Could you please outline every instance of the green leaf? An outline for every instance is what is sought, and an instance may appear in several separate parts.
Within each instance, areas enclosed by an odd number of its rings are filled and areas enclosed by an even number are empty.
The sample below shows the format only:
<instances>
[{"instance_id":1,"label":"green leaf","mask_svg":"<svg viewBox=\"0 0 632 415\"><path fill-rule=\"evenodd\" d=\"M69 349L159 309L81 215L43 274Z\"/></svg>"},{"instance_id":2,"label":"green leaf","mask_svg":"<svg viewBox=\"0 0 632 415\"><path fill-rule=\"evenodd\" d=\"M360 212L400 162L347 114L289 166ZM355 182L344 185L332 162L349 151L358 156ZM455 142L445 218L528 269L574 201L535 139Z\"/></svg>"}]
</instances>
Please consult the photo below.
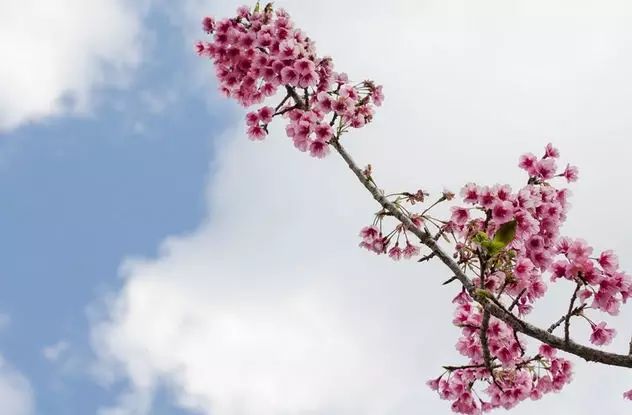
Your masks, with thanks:
<instances>
[{"instance_id":1,"label":"green leaf","mask_svg":"<svg viewBox=\"0 0 632 415\"><path fill-rule=\"evenodd\" d=\"M495 240L490 240L492 241L485 241L480 245L485 248L489 254L493 256L503 250L503 248L507 245L503 243Z\"/></svg>"},{"instance_id":2,"label":"green leaf","mask_svg":"<svg viewBox=\"0 0 632 415\"><path fill-rule=\"evenodd\" d=\"M258 13L260 10L260 1L258 0L256 4L254 9L254 13Z\"/></svg>"},{"instance_id":3,"label":"green leaf","mask_svg":"<svg viewBox=\"0 0 632 415\"><path fill-rule=\"evenodd\" d=\"M516 234L517 222L514 220L506 223L500 226L500 227L497 231L494 236L493 241L498 243L503 244L503 248L510 244L514 239Z\"/></svg>"},{"instance_id":4,"label":"green leaf","mask_svg":"<svg viewBox=\"0 0 632 415\"><path fill-rule=\"evenodd\" d=\"M500 226L491 241L484 232L480 232L472 239L481 245L492 256L500 252L510 244L514 240L516 232L517 224L515 219Z\"/></svg>"},{"instance_id":5,"label":"green leaf","mask_svg":"<svg viewBox=\"0 0 632 415\"><path fill-rule=\"evenodd\" d=\"M477 243L482 246L484 243L489 242L489 237L484 232L480 231L471 239L476 243Z\"/></svg>"}]
</instances>

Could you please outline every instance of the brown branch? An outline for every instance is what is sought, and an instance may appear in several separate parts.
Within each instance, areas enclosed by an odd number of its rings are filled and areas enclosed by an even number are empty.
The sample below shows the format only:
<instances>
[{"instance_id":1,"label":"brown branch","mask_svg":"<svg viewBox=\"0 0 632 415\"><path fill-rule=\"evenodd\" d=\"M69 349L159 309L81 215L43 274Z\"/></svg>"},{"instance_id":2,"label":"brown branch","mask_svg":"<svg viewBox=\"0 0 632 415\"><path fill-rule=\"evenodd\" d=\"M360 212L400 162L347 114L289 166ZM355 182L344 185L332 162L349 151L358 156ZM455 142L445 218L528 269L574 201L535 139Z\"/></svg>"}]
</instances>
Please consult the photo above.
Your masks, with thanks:
<instances>
[{"instance_id":1,"label":"brown branch","mask_svg":"<svg viewBox=\"0 0 632 415\"><path fill-rule=\"evenodd\" d=\"M443 282L442 285L447 285L457 280L457 278L458 277L454 276L449 279Z\"/></svg>"},{"instance_id":2,"label":"brown branch","mask_svg":"<svg viewBox=\"0 0 632 415\"><path fill-rule=\"evenodd\" d=\"M520 319L507 310L490 301L479 301L484 309L492 315L508 324L515 330L558 349L575 355L589 361L601 363L608 365L632 368L632 355L624 355L606 352L579 344L556 336L549 332ZM419 238L420 242L429 248L441 262L445 264L473 298L475 298L475 287L458 265L437 243L429 234L416 227L406 215L392 203L388 201L375 185L373 180L366 177L337 139L332 139L331 145L341 156L358 179L378 203L402 223L406 229Z\"/></svg>"},{"instance_id":3,"label":"brown branch","mask_svg":"<svg viewBox=\"0 0 632 415\"><path fill-rule=\"evenodd\" d=\"M434 258L435 254L434 252L431 253L423 257L416 262L425 262L430 260L430 259Z\"/></svg>"},{"instance_id":4,"label":"brown branch","mask_svg":"<svg viewBox=\"0 0 632 415\"><path fill-rule=\"evenodd\" d=\"M525 354L525 350L520 341L518 337L518 332L515 330L513 330L513 335L514 339L518 345L521 351L521 356L524 356Z\"/></svg>"},{"instance_id":5,"label":"brown branch","mask_svg":"<svg viewBox=\"0 0 632 415\"><path fill-rule=\"evenodd\" d=\"M565 321L566 317L566 315L564 315L557 321L550 326L547 330L547 332L551 333Z\"/></svg>"},{"instance_id":6,"label":"brown branch","mask_svg":"<svg viewBox=\"0 0 632 415\"><path fill-rule=\"evenodd\" d=\"M526 288L519 293L508 309L510 311L511 311L517 306L519 301L526 291Z\"/></svg>"},{"instance_id":7,"label":"brown branch","mask_svg":"<svg viewBox=\"0 0 632 415\"><path fill-rule=\"evenodd\" d=\"M284 98L275 108L275 115L277 114L279 110L286 102L286 101L292 96L288 93Z\"/></svg>"},{"instance_id":8,"label":"brown branch","mask_svg":"<svg viewBox=\"0 0 632 415\"><path fill-rule=\"evenodd\" d=\"M578 282L571 298L568 311L565 318L564 327L564 336L566 342L568 343L570 339L570 320L573 313L573 309L575 302L577 298L577 294L581 286Z\"/></svg>"},{"instance_id":9,"label":"brown branch","mask_svg":"<svg viewBox=\"0 0 632 415\"><path fill-rule=\"evenodd\" d=\"M303 101L299 96L294 88L286 85L286 90L289 96L291 96L295 102L298 108L303 109L307 109L307 102Z\"/></svg>"},{"instance_id":10,"label":"brown branch","mask_svg":"<svg viewBox=\"0 0 632 415\"><path fill-rule=\"evenodd\" d=\"M474 364L459 366L442 366L442 368L450 372L460 370L473 369L482 368L486 367L484 363L482 364ZM542 358L540 355L537 355L532 358L523 361L517 364L515 368L520 368L524 367L533 362L538 361ZM503 366L499 364L495 364L497 365L492 365L492 368L495 369L502 368Z\"/></svg>"},{"instance_id":11,"label":"brown branch","mask_svg":"<svg viewBox=\"0 0 632 415\"><path fill-rule=\"evenodd\" d=\"M494 373L494 369L492 366L492 359L489 347L487 333L489 326L490 318L490 314L486 309L483 314L482 322L480 332L480 338L484 361L485 367L488 371L494 383L499 389L500 391L504 391L502 387L498 382Z\"/></svg>"}]
</instances>

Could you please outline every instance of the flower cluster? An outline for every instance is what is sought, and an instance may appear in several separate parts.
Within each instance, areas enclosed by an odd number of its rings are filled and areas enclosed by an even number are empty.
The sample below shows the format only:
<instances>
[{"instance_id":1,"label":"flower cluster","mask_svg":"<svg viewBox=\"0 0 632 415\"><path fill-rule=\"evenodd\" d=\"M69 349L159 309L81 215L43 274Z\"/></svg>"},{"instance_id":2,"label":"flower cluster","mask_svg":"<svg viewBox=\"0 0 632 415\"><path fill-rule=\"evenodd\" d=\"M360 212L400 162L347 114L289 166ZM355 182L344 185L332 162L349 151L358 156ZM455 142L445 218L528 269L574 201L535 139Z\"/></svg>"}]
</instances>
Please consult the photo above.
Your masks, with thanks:
<instances>
[{"instance_id":1,"label":"flower cluster","mask_svg":"<svg viewBox=\"0 0 632 415\"><path fill-rule=\"evenodd\" d=\"M412 242L409 235L410 231L401 224L395 226L393 230L384 235L383 226L384 218L389 215L383 210L375 214L375 219L373 224L362 229L359 235L362 239L359 246L379 255L387 253L390 258L398 262L401 258L410 259L419 255L421 251L419 246ZM411 211L403 205L410 203L411 207L424 202L429 194L420 189L414 193L406 192L384 196L388 199L392 199L392 203L408 216L412 223L419 229L425 228L429 224L441 230L446 222L442 221L430 216L430 210L443 202L453 200L454 194L446 190L442 194L438 200L418 214ZM364 174L370 181L370 166L368 166Z\"/></svg>"},{"instance_id":2,"label":"flower cluster","mask_svg":"<svg viewBox=\"0 0 632 415\"><path fill-rule=\"evenodd\" d=\"M239 8L236 17L218 22L207 16L203 21L203 28L212 38L212 42L198 42L197 49L199 54L210 58L213 62L222 93L236 100L245 107L260 104L267 98L275 95L282 86L287 94L276 108L265 106L246 115L248 135L252 140L262 140L268 135L268 125L276 115L288 118L286 133L293 141L296 148L320 159L328 154L328 144L332 138L337 137L351 128L360 128L372 120L376 106L380 106L384 98L381 87L369 81L352 84L345 73L335 72L331 58L317 56L313 41L299 29L295 27L287 12L281 9L274 11L270 3L262 11L258 5L253 12L247 7Z\"/></svg>"},{"instance_id":3,"label":"flower cluster","mask_svg":"<svg viewBox=\"0 0 632 415\"><path fill-rule=\"evenodd\" d=\"M571 182L578 178L577 168L569 165L560 173L557 168L558 150L549 143L540 159L529 153L520 157L519 166L529 174L527 185L515 192L507 185L481 186L471 183L463 187L461 194L464 205L452 207L450 219L445 226L457 238L455 258L474 274L473 283L489 296L511 310L516 307L519 316L529 313L535 301L544 295L547 289L544 276L550 274L550 280L568 279L576 284L568 313L552 330L564 323L567 337L571 318L581 316L592 326L591 343L602 346L610 343L616 332L603 322L596 324L584 314L590 308L616 315L620 305L632 295L632 279L619 270L617 256L611 251L605 251L597 257L591 257L593 250L584 240L560 237L560 228L566 218L569 190L555 188L549 180L559 177ZM538 399L547 392L560 390L571 378L571 364L566 360L554 357L556 350L544 344L535 358L525 359L525 346L515 331L505 323L492 317L483 333L481 306L464 291L455 299L457 310L453 323L463 330L456 349L470 360L467 369L450 370L448 380L431 385L443 398L452 400L454 412L472 414L498 407L510 408L525 398ZM485 390L490 400L475 399L472 390L478 380L489 385ZM482 344L484 336L488 346L488 362ZM592 296L591 307L585 302Z\"/></svg>"},{"instance_id":4,"label":"flower cluster","mask_svg":"<svg viewBox=\"0 0 632 415\"><path fill-rule=\"evenodd\" d=\"M553 357L546 359L539 355L531 359L525 360L517 364L515 368L503 368L495 369L495 381L481 391L488 395L488 400L483 400L471 386L481 381L487 381L490 375L486 368L479 367L447 368L446 373L438 378L428 381L429 387L437 392L442 399L452 401L452 412L473 415L499 408L510 409L526 399L537 400L547 393L560 391L571 379L572 375L570 361L561 358Z\"/></svg>"},{"instance_id":5,"label":"flower cluster","mask_svg":"<svg viewBox=\"0 0 632 415\"><path fill-rule=\"evenodd\" d=\"M467 294L461 294L454 299L457 307L453 323L463 330L455 348L462 354L470 359L468 365L459 367L445 367L446 372L438 378L428 382L429 387L438 392L441 398L452 401L452 410L457 413L470 414L478 414L497 408L509 409L527 399L537 400L547 393L560 391L572 378L571 363L567 360L556 356L557 350L545 344L540 347L538 354L531 358L525 358L526 345L516 332L505 323L492 317L485 333L490 359L487 363L481 334L483 316L480 306L471 300ZM486 385L478 393L476 389L480 384ZM481 399L482 391L488 396L487 400Z\"/></svg>"},{"instance_id":6,"label":"flower cluster","mask_svg":"<svg viewBox=\"0 0 632 415\"><path fill-rule=\"evenodd\" d=\"M465 206L453 207L449 226L460 238L462 243L458 248L458 255L464 263L481 259L481 242L491 240L500 227L511 222L515 222L515 232L505 251L496 255L484 282L484 287L494 293L502 289L503 293L519 298L517 305L520 314L526 314L531 310L533 302L544 295L547 288L542 275L550 268L558 251L559 229L565 220L568 207L567 199L569 194L568 189L557 189L546 181L556 176L566 177L564 172L556 175L556 162L559 152L549 144L546 148L545 155L539 160L531 155L522 156L519 165L529 172L528 184L514 193L509 185L481 186L469 183L462 189L461 194ZM574 171L573 181L577 176L577 168L567 166L566 171Z\"/></svg>"},{"instance_id":7,"label":"flower cluster","mask_svg":"<svg viewBox=\"0 0 632 415\"><path fill-rule=\"evenodd\" d=\"M516 223L515 236L508 245L506 252L498 255L494 263L493 270L485 281L485 288L495 292L502 287L504 293L519 297L518 308L520 314L527 314L531 309L533 301L542 296L546 290L543 273L550 272L550 280L567 279L577 284L579 304L583 304L592 297L591 307L614 315L618 313L620 305L632 295L632 279L619 270L617 256L611 251L602 252L597 258L591 257L593 250L584 240L560 237L560 228L565 220L568 207L568 189L557 189L547 181L555 177L565 177L569 182L577 179L577 168L568 165L561 173L557 173L556 160L559 156L559 151L549 144L542 158L536 159L532 154L522 155L519 165L529 173L528 184L517 192L512 194L510 186L479 187L474 184L466 184L461 193L464 203L473 207L454 207L449 225L462 239L459 252L461 259L466 262L476 256L476 251L480 249L478 236L483 232L483 239L490 239L499 227L511 221ZM602 326L591 323L599 333L593 337L610 339L612 332Z\"/></svg>"}]
</instances>

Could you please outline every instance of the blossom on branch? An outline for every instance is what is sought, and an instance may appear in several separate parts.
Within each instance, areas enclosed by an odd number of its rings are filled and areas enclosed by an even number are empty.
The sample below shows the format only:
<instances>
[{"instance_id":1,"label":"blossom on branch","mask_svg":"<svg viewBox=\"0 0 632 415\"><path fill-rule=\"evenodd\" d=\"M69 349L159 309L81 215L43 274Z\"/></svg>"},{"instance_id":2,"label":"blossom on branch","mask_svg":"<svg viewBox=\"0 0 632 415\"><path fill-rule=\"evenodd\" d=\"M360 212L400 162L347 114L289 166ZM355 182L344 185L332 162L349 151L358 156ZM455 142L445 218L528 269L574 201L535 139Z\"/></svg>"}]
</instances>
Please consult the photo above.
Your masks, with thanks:
<instances>
[{"instance_id":1,"label":"blossom on branch","mask_svg":"<svg viewBox=\"0 0 632 415\"><path fill-rule=\"evenodd\" d=\"M423 190L386 193L376 185L371 165L360 170L341 144L341 137L352 129L362 128L373 119L376 108L382 105L384 98L382 87L371 81L352 83L344 72L336 72L331 58L317 56L314 42L292 22L288 13L268 5L264 9L241 7L234 18L216 21L209 16L202 21L203 30L211 36L211 42L198 42L197 53L212 60L221 92L246 107L260 104L282 91L277 106L262 106L246 115L247 134L251 140L263 140L269 133L268 126L277 117L284 120L285 132L297 149L317 158L325 158L334 148L381 207L375 214L372 223L361 230L359 246L378 255L387 255L394 261L417 258L420 263L437 257L454 274L444 285L457 281L462 285L452 301L456 307L452 322L461 331L454 347L467 360L462 366L444 366L442 375L429 381L427 385L443 399L451 401L452 412L473 415L499 408L510 409L526 399L536 400L551 392L558 392L573 379L572 363L559 354L564 351L592 361L632 368L632 341L628 355L618 355L575 343L570 332L576 322L588 322L592 330L589 341L598 346L610 345L617 332L603 321L595 325L588 313L618 314L621 306L632 296L632 279L620 270L617 256L609 249L594 257L594 248L581 238L566 238L560 233L569 208L569 189L558 187L557 181L576 182L579 169L568 164L563 171L558 168L559 150L549 143L540 158L529 152L519 157L518 166L527 173L526 184L514 192L508 184L484 185L468 182L460 191L462 205L451 206L447 218L436 212L437 208L453 200L456 194L444 191L433 198ZM562 304L559 317L545 331L522 320L546 293L549 284L569 284L572 289L569 301ZM529 350L528 337L538 340L538 349ZM632 390L623 395L632 401Z\"/></svg>"}]
</instances>

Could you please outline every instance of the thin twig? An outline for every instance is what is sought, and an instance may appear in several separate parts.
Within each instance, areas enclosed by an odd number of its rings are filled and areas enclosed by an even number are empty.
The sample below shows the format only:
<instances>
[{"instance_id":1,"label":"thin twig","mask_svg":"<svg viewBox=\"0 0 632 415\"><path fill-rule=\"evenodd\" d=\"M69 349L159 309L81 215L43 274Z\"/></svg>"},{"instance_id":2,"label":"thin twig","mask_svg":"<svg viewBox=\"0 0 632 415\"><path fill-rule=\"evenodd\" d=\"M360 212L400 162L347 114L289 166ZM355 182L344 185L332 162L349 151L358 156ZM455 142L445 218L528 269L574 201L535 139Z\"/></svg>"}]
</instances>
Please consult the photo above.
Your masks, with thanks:
<instances>
[{"instance_id":1,"label":"thin twig","mask_svg":"<svg viewBox=\"0 0 632 415\"><path fill-rule=\"evenodd\" d=\"M525 352L525 350L520 341L518 337L518 332L515 330L513 330L513 333L514 339L518 345L521 351L521 356L524 356Z\"/></svg>"},{"instance_id":2,"label":"thin twig","mask_svg":"<svg viewBox=\"0 0 632 415\"><path fill-rule=\"evenodd\" d=\"M508 309L508 311L512 311L515 306L517 306L519 301L526 291L526 288L519 293L512 303Z\"/></svg>"},{"instance_id":3,"label":"thin twig","mask_svg":"<svg viewBox=\"0 0 632 415\"><path fill-rule=\"evenodd\" d=\"M564 338L566 343L568 343L570 339L570 320L573 313L573 309L575 302L577 298L577 294L580 288L580 283L577 283L576 287L571 298L567 314L565 318L564 327Z\"/></svg>"},{"instance_id":4,"label":"thin twig","mask_svg":"<svg viewBox=\"0 0 632 415\"><path fill-rule=\"evenodd\" d=\"M423 262L428 261L434 257L435 257L436 254L433 252L429 254L424 256L425 257L420 258L417 262Z\"/></svg>"},{"instance_id":5,"label":"thin twig","mask_svg":"<svg viewBox=\"0 0 632 415\"><path fill-rule=\"evenodd\" d=\"M547 330L547 332L551 333L565 321L566 317L566 315L564 315L557 321L550 326Z\"/></svg>"}]
</instances>

